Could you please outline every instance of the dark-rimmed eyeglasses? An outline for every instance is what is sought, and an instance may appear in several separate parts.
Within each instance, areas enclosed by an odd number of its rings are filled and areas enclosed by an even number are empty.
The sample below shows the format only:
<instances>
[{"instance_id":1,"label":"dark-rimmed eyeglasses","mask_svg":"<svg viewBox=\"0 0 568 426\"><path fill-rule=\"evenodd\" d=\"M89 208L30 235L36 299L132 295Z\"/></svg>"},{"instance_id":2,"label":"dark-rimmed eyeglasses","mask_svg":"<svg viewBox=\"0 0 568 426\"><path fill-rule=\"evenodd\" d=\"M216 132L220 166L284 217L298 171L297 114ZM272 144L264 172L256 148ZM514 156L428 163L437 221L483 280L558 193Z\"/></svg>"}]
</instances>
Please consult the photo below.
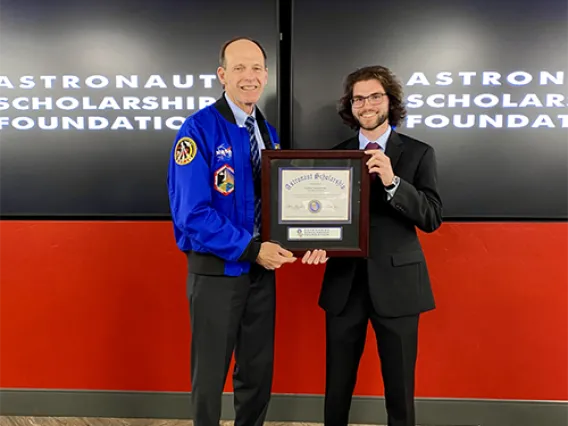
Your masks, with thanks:
<instances>
[{"instance_id":1,"label":"dark-rimmed eyeglasses","mask_svg":"<svg viewBox=\"0 0 568 426\"><path fill-rule=\"evenodd\" d=\"M364 106L366 100L368 99L371 105L378 105L382 103L387 93L373 93L365 97L361 96L356 96L351 99L351 105L355 108L360 108Z\"/></svg>"}]
</instances>

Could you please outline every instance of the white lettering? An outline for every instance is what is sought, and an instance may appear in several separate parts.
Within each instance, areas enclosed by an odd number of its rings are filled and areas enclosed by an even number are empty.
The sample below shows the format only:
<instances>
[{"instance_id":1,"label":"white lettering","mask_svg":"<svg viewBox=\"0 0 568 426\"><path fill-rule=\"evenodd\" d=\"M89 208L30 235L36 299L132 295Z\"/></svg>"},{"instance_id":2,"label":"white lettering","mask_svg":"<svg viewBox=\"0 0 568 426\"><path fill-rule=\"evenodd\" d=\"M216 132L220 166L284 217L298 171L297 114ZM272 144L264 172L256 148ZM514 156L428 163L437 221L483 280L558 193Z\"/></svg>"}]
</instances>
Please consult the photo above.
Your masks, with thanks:
<instances>
[{"instance_id":1,"label":"white lettering","mask_svg":"<svg viewBox=\"0 0 568 426\"><path fill-rule=\"evenodd\" d=\"M546 115L539 115L531 127L535 128L543 126L551 128L554 128L555 126L550 117Z\"/></svg>"},{"instance_id":2,"label":"white lettering","mask_svg":"<svg viewBox=\"0 0 568 426\"><path fill-rule=\"evenodd\" d=\"M564 83L564 73L565 72L561 71L556 72L556 76L553 76L550 72L544 71L540 73L540 85L546 85L548 80L554 84L561 85L565 84Z\"/></svg>"},{"instance_id":3,"label":"white lettering","mask_svg":"<svg viewBox=\"0 0 568 426\"><path fill-rule=\"evenodd\" d=\"M496 72L484 72L482 75L482 84L485 85L501 85L501 83L499 80L500 76L501 77L500 73Z\"/></svg>"},{"instance_id":4,"label":"white lettering","mask_svg":"<svg viewBox=\"0 0 568 426\"><path fill-rule=\"evenodd\" d=\"M56 104L57 107L64 110L73 110L77 108L78 108L79 104L80 104L78 100L74 98L70 97L65 97L57 99Z\"/></svg>"},{"instance_id":5,"label":"white lettering","mask_svg":"<svg viewBox=\"0 0 568 426\"><path fill-rule=\"evenodd\" d=\"M533 79L532 75L522 71L518 71L508 75L507 77L507 81L511 84L516 86L529 84L532 80Z\"/></svg>"},{"instance_id":6,"label":"white lettering","mask_svg":"<svg viewBox=\"0 0 568 426\"><path fill-rule=\"evenodd\" d=\"M120 89L124 88L125 85L129 87L130 88L138 88L138 76L134 75L129 78L125 76L121 75L117 75L116 78L116 87Z\"/></svg>"},{"instance_id":7,"label":"white lettering","mask_svg":"<svg viewBox=\"0 0 568 426\"><path fill-rule=\"evenodd\" d=\"M145 85L144 88L150 88L156 86L164 89L168 87L167 86L160 75L152 75L148 80Z\"/></svg>"},{"instance_id":8,"label":"white lettering","mask_svg":"<svg viewBox=\"0 0 568 426\"><path fill-rule=\"evenodd\" d=\"M19 117L13 120L12 121L12 126L17 129L20 130L28 130L34 127L34 122L31 118L27 117ZM20 124L23 122L25 124Z\"/></svg>"},{"instance_id":9,"label":"white lettering","mask_svg":"<svg viewBox=\"0 0 568 426\"><path fill-rule=\"evenodd\" d=\"M428 127L435 128L439 128L446 127L450 122L449 118L445 116L441 115L434 115L426 118L425 123Z\"/></svg>"},{"instance_id":10,"label":"white lettering","mask_svg":"<svg viewBox=\"0 0 568 426\"><path fill-rule=\"evenodd\" d=\"M0 87L5 87L11 89L15 88L7 76L0 76Z\"/></svg>"},{"instance_id":11,"label":"white lettering","mask_svg":"<svg viewBox=\"0 0 568 426\"><path fill-rule=\"evenodd\" d=\"M35 87L35 83L33 77L34 76L24 76L20 78L20 85L19 87L23 89L31 89Z\"/></svg>"},{"instance_id":12,"label":"white lettering","mask_svg":"<svg viewBox=\"0 0 568 426\"><path fill-rule=\"evenodd\" d=\"M208 75L201 75L198 77L202 80L204 80L204 88L212 88L212 82L216 79L216 75L212 74L213 75L206 74Z\"/></svg>"},{"instance_id":13,"label":"white lettering","mask_svg":"<svg viewBox=\"0 0 568 426\"><path fill-rule=\"evenodd\" d=\"M108 78L98 75L94 75L96 76L89 76L85 81L85 83L88 87L97 89L100 88L104 88L108 86L109 82Z\"/></svg>"},{"instance_id":14,"label":"white lettering","mask_svg":"<svg viewBox=\"0 0 568 426\"><path fill-rule=\"evenodd\" d=\"M483 95L476 96L474 99L474 103L478 106L484 108L490 108L495 106L499 103L499 99L497 96L490 94L481 94ZM488 102L484 102L485 99L488 99Z\"/></svg>"},{"instance_id":15,"label":"white lettering","mask_svg":"<svg viewBox=\"0 0 568 426\"><path fill-rule=\"evenodd\" d=\"M442 85L443 86L452 84L453 80L451 77L451 72L442 72L437 74L437 80L436 84L438 85Z\"/></svg>"},{"instance_id":16,"label":"white lettering","mask_svg":"<svg viewBox=\"0 0 568 426\"><path fill-rule=\"evenodd\" d=\"M458 96L454 94L450 94L449 97L448 105L451 109L456 107L458 103L461 103L464 108L470 107L470 95L468 94L464 94L463 96L459 97Z\"/></svg>"},{"instance_id":17,"label":"white lettering","mask_svg":"<svg viewBox=\"0 0 568 426\"><path fill-rule=\"evenodd\" d=\"M472 114L462 115L458 114L450 116L438 115L429 116L413 115L408 115L405 123L408 128L415 128L422 123L427 127L436 129L447 127L451 124L455 128L460 129L477 128L484 129L489 127L498 128L506 128L515 129L530 126L534 128L542 127L553 128L559 127L564 128L568 128L568 115L558 115L554 117L545 114L539 115L536 119L531 121L527 116L517 114L511 115L506 115L498 114L493 116L484 114L478 115Z\"/></svg>"},{"instance_id":18,"label":"white lettering","mask_svg":"<svg viewBox=\"0 0 568 426\"><path fill-rule=\"evenodd\" d=\"M480 118L479 128L487 128L489 124L495 128L502 128L503 124L503 115L496 115L495 117L491 117L487 115L481 115Z\"/></svg>"},{"instance_id":19,"label":"white lettering","mask_svg":"<svg viewBox=\"0 0 568 426\"><path fill-rule=\"evenodd\" d=\"M40 76L40 78L43 82L44 80L44 87L48 89L54 88L53 87L53 82L55 81L56 77L57 76Z\"/></svg>"},{"instance_id":20,"label":"white lettering","mask_svg":"<svg viewBox=\"0 0 568 426\"><path fill-rule=\"evenodd\" d=\"M420 72L414 72L406 84L408 86L412 86L416 84L430 85L430 84L424 73Z\"/></svg>"},{"instance_id":21,"label":"white lettering","mask_svg":"<svg viewBox=\"0 0 568 426\"><path fill-rule=\"evenodd\" d=\"M80 87L79 83L80 79L77 76L65 75L62 77L63 83L63 88L66 89L72 88L77 89L81 88Z\"/></svg>"},{"instance_id":22,"label":"white lettering","mask_svg":"<svg viewBox=\"0 0 568 426\"><path fill-rule=\"evenodd\" d=\"M417 108L421 107L425 104L422 100L423 95L417 94L412 94L407 97L407 107L410 108Z\"/></svg>"},{"instance_id":23,"label":"white lettering","mask_svg":"<svg viewBox=\"0 0 568 426\"><path fill-rule=\"evenodd\" d=\"M472 79L476 74L476 72L460 72L457 74L461 77L463 77L463 84L467 86L472 84Z\"/></svg>"},{"instance_id":24,"label":"white lettering","mask_svg":"<svg viewBox=\"0 0 568 426\"><path fill-rule=\"evenodd\" d=\"M181 83L181 76L179 75L174 75L173 79L173 83L174 87L182 89L190 88L193 87L194 82L193 75L186 75L185 78L185 83Z\"/></svg>"}]
</instances>

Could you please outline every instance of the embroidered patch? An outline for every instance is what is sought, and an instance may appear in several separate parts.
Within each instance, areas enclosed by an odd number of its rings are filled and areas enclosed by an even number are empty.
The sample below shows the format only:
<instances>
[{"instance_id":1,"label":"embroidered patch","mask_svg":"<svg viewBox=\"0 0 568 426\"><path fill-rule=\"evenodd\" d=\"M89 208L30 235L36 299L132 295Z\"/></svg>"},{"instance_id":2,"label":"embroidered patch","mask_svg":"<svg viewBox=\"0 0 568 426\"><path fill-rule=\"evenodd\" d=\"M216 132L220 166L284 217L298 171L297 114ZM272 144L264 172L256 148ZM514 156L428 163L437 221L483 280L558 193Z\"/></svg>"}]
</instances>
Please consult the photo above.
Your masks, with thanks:
<instances>
[{"instance_id":1,"label":"embroidered patch","mask_svg":"<svg viewBox=\"0 0 568 426\"><path fill-rule=\"evenodd\" d=\"M196 144L194 140L188 137L180 138L176 144L174 152L175 160L176 164L181 165L186 165L190 163L195 157L197 152L197 148Z\"/></svg>"},{"instance_id":2,"label":"embroidered patch","mask_svg":"<svg viewBox=\"0 0 568 426\"><path fill-rule=\"evenodd\" d=\"M231 159L232 155L232 150L231 146L227 147L224 144L217 147L216 151L216 155L217 159L222 160L227 160Z\"/></svg>"},{"instance_id":3,"label":"embroidered patch","mask_svg":"<svg viewBox=\"0 0 568 426\"><path fill-rule=\"evenodd\" d=\"M234 169L227 165L224 165L215 172L214 177L214 184L215 190L224 195L228 195L234 191Z\"/></svg>"}]
</instances>

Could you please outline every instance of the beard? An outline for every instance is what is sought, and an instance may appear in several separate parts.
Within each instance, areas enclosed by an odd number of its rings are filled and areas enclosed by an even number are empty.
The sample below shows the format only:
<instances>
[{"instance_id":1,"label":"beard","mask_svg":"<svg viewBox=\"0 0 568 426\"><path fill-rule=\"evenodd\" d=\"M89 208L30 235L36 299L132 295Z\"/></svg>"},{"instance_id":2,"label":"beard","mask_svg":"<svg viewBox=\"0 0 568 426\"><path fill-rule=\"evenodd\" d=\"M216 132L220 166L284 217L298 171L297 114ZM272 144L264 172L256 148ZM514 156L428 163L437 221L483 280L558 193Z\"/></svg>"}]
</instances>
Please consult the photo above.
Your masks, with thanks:
<instances>
[{"instance_id":1,"label":"beard","mask_svg":"<svg viewBox=\"0 0 568 426\"><path fill-rule=\"evenodd\" d=\"M372 122L368 122L364 125L359 117L356 117L360 127L365 130L371 131L379 127L380 126L387 120L388 116L388 112L384 112L386 113L379 114Z\"/></svg>"}]
</instances>

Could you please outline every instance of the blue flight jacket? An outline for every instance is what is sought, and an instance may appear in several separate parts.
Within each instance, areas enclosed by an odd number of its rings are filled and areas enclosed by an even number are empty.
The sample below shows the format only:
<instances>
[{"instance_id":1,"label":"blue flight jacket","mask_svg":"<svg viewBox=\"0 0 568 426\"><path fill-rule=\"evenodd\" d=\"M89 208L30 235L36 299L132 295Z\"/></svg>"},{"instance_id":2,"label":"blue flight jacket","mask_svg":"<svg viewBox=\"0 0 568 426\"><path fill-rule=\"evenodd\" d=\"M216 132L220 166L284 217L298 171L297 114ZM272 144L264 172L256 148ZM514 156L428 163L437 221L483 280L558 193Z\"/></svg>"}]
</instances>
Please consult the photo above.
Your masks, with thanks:
<instances>
[{"instance_id":1,"label":"blue flight jacket","mask_svg":"<svg viewBox=\"0 0 568 426\"><path fill-rule=\"evenodd\" d=\"M260 248L260 240L253 238L254 226L254 196L260 196L260 187L254 187L248 130L237 125L233 114L224 96L213 104L189 116L179 130L170 155L167 183L171 212L177 246L188 255L189 270L193 272L214 275L238 276L250 270L251 262L255 262ZM280 149L276 129L268 123L257 107L256 118L266 149Z\"/></svg>"}]
</instances>

